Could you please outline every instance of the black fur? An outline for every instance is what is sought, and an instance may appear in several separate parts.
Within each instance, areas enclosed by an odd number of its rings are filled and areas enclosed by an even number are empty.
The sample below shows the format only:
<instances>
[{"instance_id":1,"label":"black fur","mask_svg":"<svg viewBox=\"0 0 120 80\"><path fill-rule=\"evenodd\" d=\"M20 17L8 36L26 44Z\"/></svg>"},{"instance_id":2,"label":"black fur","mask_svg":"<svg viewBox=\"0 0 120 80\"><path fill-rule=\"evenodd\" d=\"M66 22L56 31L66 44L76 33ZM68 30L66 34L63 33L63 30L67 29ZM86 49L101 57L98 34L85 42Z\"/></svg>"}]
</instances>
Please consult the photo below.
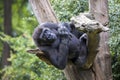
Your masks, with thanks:
<instances>
[{"instance_id":1,"label":"black fur","mask_svg":"<svg viewBox=\"0 0 120 80\"><path fill-rule=\"evenodd\" d=\"M85 62L86 61L87 53L88 53L87 50L87 43L88 39L87 38L87 34L79 32L75 27L74 24L68 23L61 23L57 24L48 22L46 23L44 23L40 25L34 30L33 37L35 43L40 50L42 50L54 66L58 68L59 69L64 69L67 63L67 60L70 59L72 60L74 64L81 67Z\"/></svg>"}]
</instances>

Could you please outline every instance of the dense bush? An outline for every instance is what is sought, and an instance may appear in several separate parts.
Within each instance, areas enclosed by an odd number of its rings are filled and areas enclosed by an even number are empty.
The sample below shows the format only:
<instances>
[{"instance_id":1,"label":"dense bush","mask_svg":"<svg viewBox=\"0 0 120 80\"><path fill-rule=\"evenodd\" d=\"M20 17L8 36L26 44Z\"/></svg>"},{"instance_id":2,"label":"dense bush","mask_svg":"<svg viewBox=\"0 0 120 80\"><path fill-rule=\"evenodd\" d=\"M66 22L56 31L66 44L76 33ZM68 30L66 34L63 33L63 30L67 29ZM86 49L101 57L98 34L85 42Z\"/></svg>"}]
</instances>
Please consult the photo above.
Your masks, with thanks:
<instances>
[{"instance_id":1,"label":"dense bush","mask_svg":"<svg viewBox=\"0 0 120 80\"><path fill-rule=\"evenodd\" d=\"M31 35L28 35L27 33L18 37L15 37L13 38L3 34L2 33L3 37L1 37L1 39L8 42L13 50L12 52L11 50L11 58L9 60L12 64L9 66L3 69L2 72L6 72L5 73L2 78L4 80L9 80L7 79L14 80L44 80L42 79L47 80L57 80L55 79L63 80L64 78L63 79L63 74L59 72L62 72L60 71L59 71L51 66L46 65L46 64L36 57L35 55L27 53L26 51L31 48L35 48L34 44L32 40Z\"/></svg>"},{"instance_id":2,"label":"dense bush","mask_svg":"<svg viewBox=\"0 0 120 80\"><path fill-rule=\"evenodd\" d=\"M8 42L11 48L11 58L10 56L9 61L11 61L11 65L1 70L0 69L0 73L3 73L4 71L4 75L0 76L0 80L19 80L64 80L65 78L62 72L51 66L46 65L46 64L39 59L34 55L32 54L28 54L26 51L29 49L34 49L36 48L34 44L31 36L34 29L38 24L37 20L36 20L34 15L30 8L30 5L25 0L25 2L21 0L14 0L12 6L12 23L13 33L13 37L8 36L2 33L0 33L0 42L1 43L4 41ZM2 45L0 44L1 48L2 48ZM0 48L0 53L2 51ZM1 57L1 53L0 54L0 58ZM3 14L2 12L1 14Z\"/></svg>"},{"instance_id":3,"label":"dense bush","mask_svg":"<svg viewBox=\"0 0 120 80\"><path fill-rule=\"evenodd\" d=\"M73 16L77 15L81 12L87 11L88 9L88 0L51 0L51 3L54 9L56 14L60 21L70 21L70 18Z\"/></svg>"},{"instance_id":4,"label":"dense bush","mask_svg":"<svg viewBox=\"0 0 120 80\"><path fill-rule=\"evenodd\" d=\"M109 42L110 46L110 52L112 56L112 68L113 76L114 80L119 80L120 78L120 70L119 72L120 66L120 8L119 10L120 6L120 1L118 0L110 0L109 3L109 10L110 24L109 22L110 28L110 38Z\"/></svg>"}]
</instances>

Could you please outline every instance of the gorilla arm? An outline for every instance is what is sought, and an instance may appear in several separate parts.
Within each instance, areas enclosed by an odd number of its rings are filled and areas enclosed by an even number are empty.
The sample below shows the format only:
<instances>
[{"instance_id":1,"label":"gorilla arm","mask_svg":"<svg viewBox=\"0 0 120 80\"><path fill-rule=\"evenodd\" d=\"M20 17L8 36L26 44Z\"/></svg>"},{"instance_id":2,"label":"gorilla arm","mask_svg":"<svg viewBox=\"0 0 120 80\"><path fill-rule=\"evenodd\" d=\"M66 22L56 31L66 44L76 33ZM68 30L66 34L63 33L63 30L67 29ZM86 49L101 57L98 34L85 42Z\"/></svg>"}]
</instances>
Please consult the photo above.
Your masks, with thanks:
<instances>
[{"instance_id":1,"label":"gorilla arm","mask_svg":"<svg viewBox=\"0 0 120 80\"><path fill-rule=\"evenodd\" d=\"M31 53L36 54L37 58L38 57L43 61L50 65L51 64L55 66L57 68L62 70L63 69L64 69L67 63L68 57L68 43L67 45L68 41L66 39L62 39L57 50L56 47L48 46L44 46L38 47L41 49L28 50L27 52Z\"/></svg>"},{"instance_id":2,"label":"gorilla arm","mask_svg":"<svg viewBox=\"0 0 120 80\"><path fill-rule=\"evenodd\" d=\"M52 46L47 46L41 47L43 52L44 52L45 55L49 60L52 64L53 65L57 68L62 70L63 69L64 69L67 63L68 55L68 51L67 40L66 39L62 39L60 44L59 45L58 51L56 48L53 47L52 49Z\"/></svg>"}]
</instances>

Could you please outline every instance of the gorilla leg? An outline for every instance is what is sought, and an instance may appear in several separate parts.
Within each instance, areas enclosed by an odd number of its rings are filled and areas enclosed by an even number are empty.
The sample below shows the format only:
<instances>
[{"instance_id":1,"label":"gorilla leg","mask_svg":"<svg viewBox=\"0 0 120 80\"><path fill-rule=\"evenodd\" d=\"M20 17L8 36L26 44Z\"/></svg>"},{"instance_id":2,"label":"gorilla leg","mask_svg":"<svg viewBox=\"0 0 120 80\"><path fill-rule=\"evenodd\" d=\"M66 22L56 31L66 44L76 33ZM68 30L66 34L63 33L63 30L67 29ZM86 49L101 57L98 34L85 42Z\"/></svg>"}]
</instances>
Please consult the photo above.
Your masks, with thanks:
<instances>
[{"instance_id":1,"label":"gorilla leg","mask_svg":"<svg viewBox=\"0 0 120 80\"><path fill-rule=\"evenodd\" d=\"M78 67L82 67L86 62L88 54L88 37L86 33L85 33L79 38L80 46L80 51L79 56L76 60L75 63Z\"/></svg>"}]
</instances>

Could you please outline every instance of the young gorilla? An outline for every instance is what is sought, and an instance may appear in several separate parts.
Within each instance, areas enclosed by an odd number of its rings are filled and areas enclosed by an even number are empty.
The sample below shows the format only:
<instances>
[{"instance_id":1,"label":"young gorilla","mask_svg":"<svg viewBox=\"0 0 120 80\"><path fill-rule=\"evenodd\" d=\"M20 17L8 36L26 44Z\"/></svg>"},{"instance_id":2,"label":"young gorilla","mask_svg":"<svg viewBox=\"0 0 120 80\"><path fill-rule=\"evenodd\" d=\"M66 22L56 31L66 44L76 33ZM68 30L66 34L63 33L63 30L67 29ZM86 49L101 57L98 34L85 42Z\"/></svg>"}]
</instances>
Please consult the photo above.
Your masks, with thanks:
<instances>
[{"instance_id":1,"label":"young gorilla","mask_svg":"<svg viewBox=\"0 0 120 80\"><path fill-rule=\"evenodd\" d=\"M78 66L80 67L85 63L86 59L86 54L87 49L86 42L85 43L84 38L86 38L86 35L81 35L83 36L79 38L81 39L77 39L76 34L74 34L74 35L69 32L73 31L74 33L74 30L73 29L69 30L66 25L60 24L60 25L53 23L44 23L42 24L36 28L33 34L33 38L35 43L39 49L45 53L46 57L48 57L48 58L53 65L59 69L64 69L67 63L67 60L70 59ZM81 52L82 52L84 53L81 54ZM84 54L85 52L85 55L82 54Z\"/></svg>"}]
</instances>

